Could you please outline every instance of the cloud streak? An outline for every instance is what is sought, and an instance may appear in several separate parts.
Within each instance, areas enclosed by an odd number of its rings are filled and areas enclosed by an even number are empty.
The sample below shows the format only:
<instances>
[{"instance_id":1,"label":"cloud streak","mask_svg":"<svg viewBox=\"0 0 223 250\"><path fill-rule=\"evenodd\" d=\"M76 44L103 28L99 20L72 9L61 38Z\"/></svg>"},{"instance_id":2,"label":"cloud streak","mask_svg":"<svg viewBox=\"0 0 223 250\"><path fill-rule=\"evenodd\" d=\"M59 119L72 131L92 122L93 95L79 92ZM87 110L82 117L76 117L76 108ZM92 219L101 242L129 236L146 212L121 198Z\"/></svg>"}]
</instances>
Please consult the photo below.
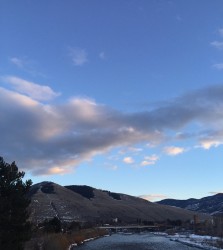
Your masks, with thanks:
<instances>
[{"instance_id":1,"label":"cloud streak","mask_svg":"<svg viewBox=\"0 0 223 250\"><path fill-rule=\"evenodd\" d=\"M219 64L214 64L213 67L214 68L218 70L223 70L223 63L217 63Z\"/></svg>"},{"instance_id":2,"label":"cloud streak","mask_svg":"<svg viewBox=\"0 0 223 250\"><path fill-rule=\"evenodd\" d=\"M223 50L223 42L219 41L215 41L211 42L211 45L217 49L222 50Z\"/></svg>"},{"instance_id":3,"label":"cloud streak","mask_svg":"<svg viewBox=\"0 0 223 250\"><path fill-rule=\"evenodd\" d=\"M34 76L40 76L45 77L44 73L43 75L39 70L35 69L38 68L38 63L36 61L32 60L30 60L26 57L12 57L10 58L9 59L10 63L11 63L19 69L24 71Z\"/></svg>"},{"instance_id":4,"label":"cloud streak","mask_svg":"<svg viewBox=\"0 0 223 250\"><path fill-rule=\"evenodd\" d=\"M220 145L223 141L223 85L214 86L192 92L166 102L160 104L151 110L132 113L126 113L118 111L89 99L85 98L72 98L61 104L44 103L38 98L34 98L33 93L28 91L30 95L26 94L18 89L28 83L24 80L14 78L14 83L15 87L13 91L5 88L0 87L0 130L2 134L0 142L0 151L3 157L8 161L14 160L26 171L31 171L34 175L68 173L82 162L90 159L96 155L105 153L114 148L122 146L133 147L138 143L157 145L161 143L168 143L174 139L174 136L171 137L170 132L177 132L181 131L186 135L188 126L193 124L193 138L202 146L205 140L210 140L219 142L210 144L210 147ZM155 162L159 159L153 155L143 160L148 163ZM51 95L56 96L54 91L46 98L48 100ZM43 93L47 92L45 88L40 88ZM18 80L18 86L15 84Z\"/></svg>"},{"instance_id":5,"label":"cloud streak","mask_svg":"<svg viewBox=\"0 0 223 250\"><path fill-rule=\"evenodd\" d=\"M85 49L80 48L76 47L77 48L69 48L69 56L71 57L72 61L75 66L81 66L88 62L88 55Z\"/></svg>"},{"instance_id":6,"label":"cloud streak","mask_svg":"<svg viewBox=\"0 0 223 250\"><path fill-rule=\"evenodd\" d=\"M23 68L22 69L26 66L23 64L25 64L23 60L19 58L15 57L11 57L13 58L10 58L10 62L12 63L19 68Z\"/></svg>"},{"instance_id":7,"label":"cloud streak","mask_svg":"<svg viewBox=\"0 0 223 250\"><path fill-rule=\"evenodd\" d=\"M12 88L19 93L24 94L36 100L41 101L45 101L53 99L61 94L53 91L50 87L42 85L37 84L20 78L13 76L5 76L7 77L2 77L2 80L8 84L11 85Z\"/></svg>"},{"instance_id":8,"label":"cloud streak","mask_svg":"<svg viewBox=\"0 0 223 250\"><path fill-rule=\"evenodd\" d=\"M157 155L154 154L150 156L145 156L143 161L142 161L140 165L143 166L154 165L159 158Z\"/></svg>"}]
</instances>

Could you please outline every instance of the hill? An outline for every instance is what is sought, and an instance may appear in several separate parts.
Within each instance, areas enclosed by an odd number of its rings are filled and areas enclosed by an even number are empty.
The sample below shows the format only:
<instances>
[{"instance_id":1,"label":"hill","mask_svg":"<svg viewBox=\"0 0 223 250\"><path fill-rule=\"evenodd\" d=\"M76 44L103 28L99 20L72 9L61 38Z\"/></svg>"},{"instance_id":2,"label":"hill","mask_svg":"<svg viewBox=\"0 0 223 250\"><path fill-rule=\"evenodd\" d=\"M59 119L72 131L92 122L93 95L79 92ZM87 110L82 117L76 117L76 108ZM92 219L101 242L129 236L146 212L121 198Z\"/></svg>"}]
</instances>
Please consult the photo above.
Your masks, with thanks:
<instances>
[{"instance_id":1,"label":"hill","mask_svg":"<svg viewBox=\"0 0 223 250\"><path fill-rule=\"evenodd\" d=\"M203 213L207 213L212 215L220 213L223 213L223 194L221 193L215 195L206 197L199 199L189 199L185 200L167 199L156 202L159 204L172 206L181 208L189 210Z\"/></svg>"},{"instance_id":2,"label":"hill","mask_svg":"<svg viewBox=\"0 0 223 250\"><path fill-rule=\"evenodd\" d=\"M147 221L163 221L168 219L173 220L189 220L193 218L194 212L189 211L182 209L153 203L146 200L129 195L100 190L87 186L61 186L52 182L42 182L32 186L29 195L31 199L30 210L31 208L31 219L34 221L41 221L47 218L52 218L56 216L65 221L72 221L70 220L104 223L108 223L116 218L125 223L134 223L138 220Z\"/></svg>"}]
</instances>

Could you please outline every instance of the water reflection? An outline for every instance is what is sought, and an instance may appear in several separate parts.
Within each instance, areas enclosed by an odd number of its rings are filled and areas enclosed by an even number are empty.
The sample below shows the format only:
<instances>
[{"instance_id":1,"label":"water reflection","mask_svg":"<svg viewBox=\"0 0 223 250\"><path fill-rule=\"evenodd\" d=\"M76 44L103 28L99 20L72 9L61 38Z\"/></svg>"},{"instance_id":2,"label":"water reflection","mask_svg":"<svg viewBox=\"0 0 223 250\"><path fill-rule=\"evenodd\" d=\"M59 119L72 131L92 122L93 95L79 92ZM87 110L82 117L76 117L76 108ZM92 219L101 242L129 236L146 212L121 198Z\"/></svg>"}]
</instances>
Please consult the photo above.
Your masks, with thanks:
<instances>
[{"instance_id":1,"label":"water reflection","mask_svg":"<svg viewBox=\"0 0 223 250\"><path fill-rule=\"evenodd\" d=\"M81 250L195 250L199 248L191 247L187 246L177 242L171 241L168 239L164 237L160 236L154 236L153 234L147 233L143 233L141 234L134 234L130 235L120 234L115 234L109 237L104 237L94 241L88 242L81 246L76 249Z\"/></svg>"}]
</instances>

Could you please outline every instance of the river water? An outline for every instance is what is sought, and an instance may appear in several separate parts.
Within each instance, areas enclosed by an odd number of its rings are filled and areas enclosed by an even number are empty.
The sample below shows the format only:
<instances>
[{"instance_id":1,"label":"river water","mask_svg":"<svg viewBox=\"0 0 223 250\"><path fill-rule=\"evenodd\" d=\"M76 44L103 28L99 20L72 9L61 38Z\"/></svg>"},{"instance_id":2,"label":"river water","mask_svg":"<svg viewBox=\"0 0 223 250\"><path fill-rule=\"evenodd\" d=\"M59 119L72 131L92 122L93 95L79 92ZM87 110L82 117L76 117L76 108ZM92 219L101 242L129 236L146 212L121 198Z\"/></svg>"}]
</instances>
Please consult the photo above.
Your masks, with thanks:
<instances>
[{"instance_id":1,"label":"river water","mask_svg":"<svg viewBox=\"0 0 223 250\"><path fill-rule=\"evenodd\" d=\"M144 233L140 234L133 234L129 235L121 234L114 234L109 237L105 237L95 240L87 242L77 248L79 250L198 250L198 248L184 245L182 243L171 241L169 239L162 236L156 236L150 233Z\"/></svg>"}]
</instances>

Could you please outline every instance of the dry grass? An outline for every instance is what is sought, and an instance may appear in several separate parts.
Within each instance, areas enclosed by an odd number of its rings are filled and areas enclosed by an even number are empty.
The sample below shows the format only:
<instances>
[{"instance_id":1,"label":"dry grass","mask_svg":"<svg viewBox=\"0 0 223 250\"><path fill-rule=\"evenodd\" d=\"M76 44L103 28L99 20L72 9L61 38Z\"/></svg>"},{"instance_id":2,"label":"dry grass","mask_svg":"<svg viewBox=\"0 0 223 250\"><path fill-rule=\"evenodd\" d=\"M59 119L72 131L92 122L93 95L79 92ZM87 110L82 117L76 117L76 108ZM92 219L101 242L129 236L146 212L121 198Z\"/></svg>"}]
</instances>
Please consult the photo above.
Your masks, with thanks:
<instances>
[{"instance_id":1,"label":"dry grass","mask_svg":"<svg viewBox=\"0 0 223 250\"><path fill-rule=\"evenodd\" d=\"M43 234L36 237L29 241L26 245L25 250L67 250L70 245L74 243L78 244L78 245L82 243L85 240L91 238L97 238L103 236L107 234L107 231L101 229L93 228L91 229L83 229L79 231L75 232L67 233L61 234L63 233L57 233Z\"/></svg>"}]
</instances>

